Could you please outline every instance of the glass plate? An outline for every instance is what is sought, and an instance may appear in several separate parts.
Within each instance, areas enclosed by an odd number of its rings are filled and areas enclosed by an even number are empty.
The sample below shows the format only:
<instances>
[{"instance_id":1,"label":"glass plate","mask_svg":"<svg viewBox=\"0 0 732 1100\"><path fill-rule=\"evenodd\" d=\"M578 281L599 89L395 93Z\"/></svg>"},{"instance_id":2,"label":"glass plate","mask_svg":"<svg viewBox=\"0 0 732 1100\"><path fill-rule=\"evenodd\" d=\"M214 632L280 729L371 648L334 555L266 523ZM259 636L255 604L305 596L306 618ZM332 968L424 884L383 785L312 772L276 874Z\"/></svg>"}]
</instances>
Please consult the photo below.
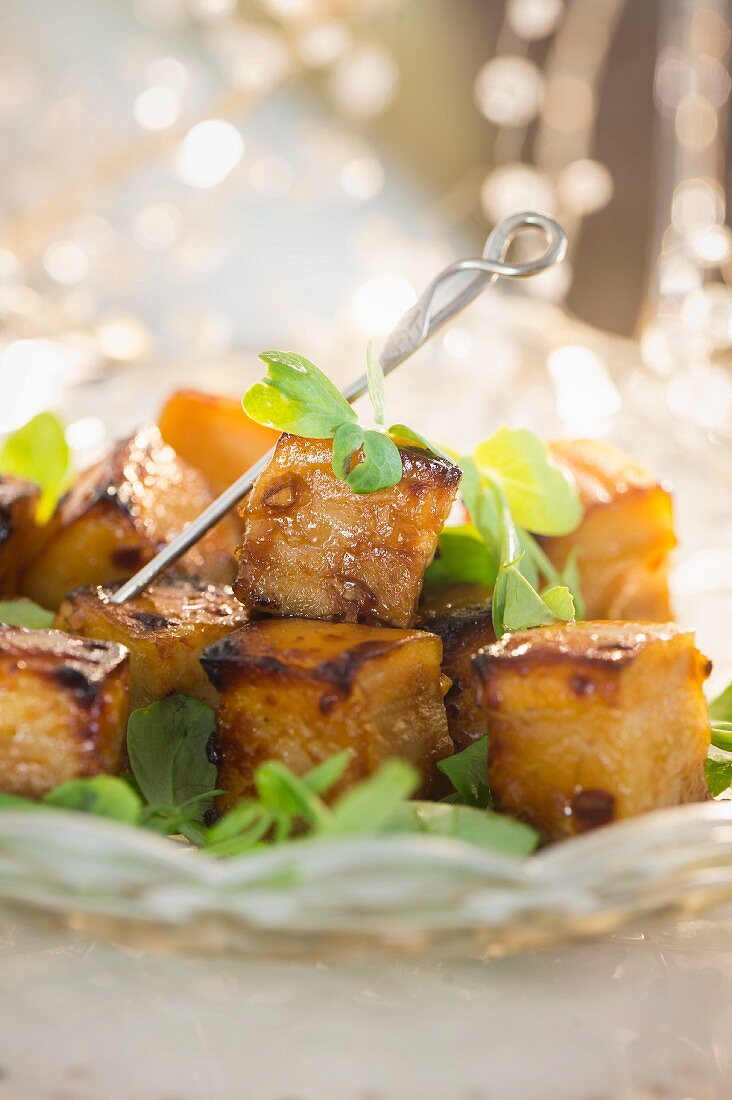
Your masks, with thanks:
<instances>
[{"instance_id":1,"label":"glass plate","mask_svg":"<svg viewBox=\"0 0 732 1100\"><path fill-rule=\"evenodd\" d=\"M672 914L687 917L732 900L732 802L722 801L660 811L570 840L521 862L449 840L399 836L318 843L300 842L231 862L218 862L179 843L103 820L51 810L0 814L0 897L4 905L60 919L75 927L149 948L234 952L319 958L366 952L399 953L438 950L467 955L517 952L612 932L640 919ZM693 378L666 380L645 371L634 344L587 329L552 307L496 294L484 298L461 324L406 366L389 383L390 415L463 450L503 422L530 427L546 436L602 434L648 462L675 485L680 543L673 580L678 619L697 628L700 647L715 661L714 687L732 677L727 626L732 610L732 453L719 427L710 431L705 401L695 403ZM154 414L164 393L181 384L239 392L260 373L253 354L222 364L147 364L84 381L68 392L63 407L82 455L90 459L102 432L120 435ZM345 346L319 362L343 383L359 370L361 350ZM685 383L689 400L677 400Z\"/></svg>"}]
</instances>

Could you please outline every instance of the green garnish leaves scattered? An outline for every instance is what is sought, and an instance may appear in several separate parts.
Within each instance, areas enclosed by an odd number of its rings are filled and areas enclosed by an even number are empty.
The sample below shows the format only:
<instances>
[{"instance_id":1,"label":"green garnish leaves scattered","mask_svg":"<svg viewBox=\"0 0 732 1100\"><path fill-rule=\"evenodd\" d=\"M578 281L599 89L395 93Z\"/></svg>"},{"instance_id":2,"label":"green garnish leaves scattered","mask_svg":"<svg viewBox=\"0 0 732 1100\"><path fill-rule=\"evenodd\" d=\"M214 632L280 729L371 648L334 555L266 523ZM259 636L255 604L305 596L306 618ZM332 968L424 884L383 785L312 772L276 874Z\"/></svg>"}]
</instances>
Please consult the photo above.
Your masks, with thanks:
<instances>
[{"instance_id":1,"label":"green garnish leaves scattered","mask_svg":"<svg viewBox=\"0 0 732 1100\"><path fill-rule=\"evenodd\" d=\"M7 438L0 449L0 473L15 475L38 485L42 491L37 514L39 522L46 522L52 513L59 498L67 487L71 472L70 454L63 425L56 415L49 412L43 412L34 417Z\"/></svg>"},{"instance_id":2,"label":"green garnish leaves scattered","mask_svg":"<svg viewBox=\"0 0 732 1100\"><path fill-rule=\"evenodd\" d=\"M20 599L9 601L0 601L0 622L6 625L36 629L47 629L51 627L55 618L54 613L27 599Z\"/></svg>"},{"instance_id":3,"label":"green garnish leaves scattered","mask_svg":"<svg viewBox=\"0 0 732 1100\"><path fill-rule=\"evenodd\" d=\"M440 455L427 440L403 425L397 425L386 431L385 391L383 370L371 344L367 350L367 384L377 429L366 429L359 425L355 412L342 395L323 373L306 359L296 354L272 351L259 355L269 370L265 379L251 387L241 400L248 417L261 424L304 437L333 439L332 472L356 493L368 494L397 485L403 476L402 458L397 444L413 445Z\"/></svg>"},{"instance_id":4,"label":"green garnish leaves scattered","mask_svg":"<svg viewBox=\"0 0 732 1100\"><path fill-rule=\"evenodd\" d=\"M267 377L247 390L242 400L244 410L251 419L265 426L309 438L332 438L342 423L356 422L356 414L340 392L321 370L303 356L279 351L267 351L258 356L267 366Z\"/></svg>"},{"instance_id":5,"label":"green garnish leaves scattered","mask_svg":"<svg viewBox=\"0 0 732 1100\"><path fill-rule=\"evenodd\" d=\"M345 478L346 482L355 493L366 494L393 487L401 481L403 470L401 454L395 443L386 435L378 431L366 430L364 434L362 455Z\"/></svg>"},{"instance_id":6,"label":"green garnish leaves scattered","mask_svg":"<svg viewBox=\"0 0 732 1100\"><path fill-rule=\"evenodd\" d=\"M726 791L732 783L732 759L723 759L712 757L708 757L705 763L705 771L708 788L712 797L717 797Z\"/></svg>"},{"instance_id":7,"label":"green garnish leaves scattered","mask_svg":"<svg viewBox=\"0 0 732 1100\"><path fill-rule=\"evenodd\" d=\"M497 571L496 561L473 524L456 527L445 527L439 536L436 554L425 575L425 587L433 588L456 582L482 585L489 589L495 582Z\"/></svg>"},{"instance_id":8,"label":"green garnish leaves scattered","mask_svg":"<svg viewBox=\"0 0 732 1100\"><path fill-rule=\"evenodd\" d=\"M732 754L732 683L723 692L709 702L709 712L711 727L711 745ZM724 757L709 755L705 764L707 783L711 795L715 797L727 790L732 783L732 755Z\"/></svg>"},{"instance_id":9,"label":"green garnish leaves scattered","mask_svg":"<svg viewBox=\"0 0 732 1100\"><path fill-rule=\"evenodd\" d=\"M388 435L400 447L410 446L428 452L435 457L451 463L456 463L456 457L449 455L446 451L439 448L432 442L425 437L403 424L395 424L388 429Z\"/></svg>"},{"instance_id":10,"label":"green garnish leaves scattered","mask_svg":"<svg viewBox=\"0 0 732 1100\"><path fill-rule=\"evenodd\" d=\"M142 812L142 801L140 797L124 779L111 776L98 776L90 778L71 780L57 787L43 798L43 804L92 814L131 824L139 824Z\"/></svg>"},{"instance_id":11,"label":"green garnish leaves scattered","mask_svg":"<svg viewBox=\"0 0 732 1100\"><path fill-rule=\"evenodd\" d=\"M127 748L134 780L147 804L145 811L145 823L161 832L195 832L213 803L217 770L207 757L208 744L215 727L215 713L210 706L183 695L174 695L132 712L128 723Z\"/></svg>"},{"instance_id":12,"label":"green garnish leaves scattered","mask_svg":"<svg viewBox=\"0 0 732 1100\"><path fill-rule=\"evenodd\" d=\"M711 743L716 747L728 751L732 751L732 722L713 719L711 725Z\"/></svg>"},{"instance_id":13,"label":"green garnish leaves scattered","mask_svg":"<svg viewBox=\"0 0 732 1100\"><path fill-rule=\"evenodd\" d=\"M539 841L539 835L529 825L507 816L470 806L428 802L412 801L403 804L392 819L390 831L418 832L457 839L477 846L517 857L527 856L535 850Z\"/></svg>"},{"instance_id":14,"label":"green garnish leaves scattered","mask_svg":"<svg viewBox=\"0 0 732 1100\"><path fill-rule=\"evenodd\" d=\"M710 717L714 723L716 721L728 722L732 722L732 684L729 684L724 691L709 703L709 709Z\"/></svg>"},{"instance_id":15,"label":"green garnish leaves scattered","mask_svg":"<svg viewBox=\"0 0 732 1100\"><path fill-rule=\"evenodd\" d=\"M546 601L536 590L520 569L525 553L521 546L521 534L514 521L507 498L498 483L489 484L495 494L500 522L501 558L493 594L492 607L493 627L498 639L508 632L521 631L562 621L573 621L575 616L574 605L571 594L566 587L556 586L548 590L550 601Z\"/></svg>"},{"instance_id":16,"label":"green garnish leaves scattered","mask_svg":"<svg viewBox=\"0 0 732 1100\"><path fill-rule=\"evenodd\" d=\"M380 428L385 429L386 417L384 373L374 348L373 341L369 341L366 352L367 368L367 381L369 398L373 409L375 422Z\"/></svg>"},{"instance_id":17,"label":"green garnish leaves scattered","mask_svg":"<svg viewBox=\"0 0 732 1100\"><path fill-rule=\"evenodd\" d=\"M337 430L333 439L333 453L332 466L335 476L341 480L347 481L365 439L365 432L358 423L344 423Z\"/></svg>"},{"instance_id":18,"label":"green garnish leaves scattered","mask_svg":"<svg viewBox=\"0 0 732 1100\"><path fill-rule=\"evenodd\" d=\"M484 809L492 807L492 799L488 783L488 737L484 736L460 752L438 762L437 767L451 781L456 793L447 796L444 802L459 802L465 805Z\"/></svg>"},{"instance_id":19,"label":"green garnish leaves scattered","mask_svg":"<svg viewBox=\"0 0 732 1100\"><path fill-rule=\"evenodd\" d=\"M392 759L384 762L374 774L349 788L335 803L329 817L320 827L321 834L328 836L348 836L375 833L384 830L392 821L399 808L418 788L421 779L415 768L404 760Z\"/></svg>"},{"instance_id":20,"label":"green garnish leaves scattered","mask_svg":"<svg viewBox=\"0 0 732 1100\"><path fill-rule=\"evenodd\" d=\"M526 430L503 427L476 448L473 459L481 474L500 486L517 525L538 534L558 536L568 534L578 526L582 517L582 510L577 491L564 472L551 458L545 445L537 436Z\"/></svg>"}]
</instances>

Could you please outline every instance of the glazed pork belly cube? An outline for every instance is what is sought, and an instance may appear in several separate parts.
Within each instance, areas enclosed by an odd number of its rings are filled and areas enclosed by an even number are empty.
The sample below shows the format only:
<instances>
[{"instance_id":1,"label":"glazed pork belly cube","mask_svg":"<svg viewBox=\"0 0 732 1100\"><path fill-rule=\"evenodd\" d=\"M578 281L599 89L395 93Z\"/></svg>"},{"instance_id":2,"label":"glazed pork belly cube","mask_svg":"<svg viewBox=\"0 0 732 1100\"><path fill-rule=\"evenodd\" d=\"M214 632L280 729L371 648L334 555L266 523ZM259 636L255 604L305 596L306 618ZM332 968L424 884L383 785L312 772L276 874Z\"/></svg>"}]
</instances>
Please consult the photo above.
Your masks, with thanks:
<instances>
[{"instance_id":1,"label":"glazed pork belly cube","mask_svg":"<svg viewBox=\"0 0 732 1100\"><path fill-rule=\"evenodd\" d=\"M710 723L702 686L712 666L696 647L693 634L670 624L615 622L585 622L552 626L506 636L473 658L477 695L485 711L489 735L489 780L497 808L531 822L547 840L556 840L600 825L663 807L704 800L707 796L704 765L710 738Z\"/></svg>"},{"instance_id":2,"label":"glazed pork belly cube","mask_svg":"<svg viewBox=\"0 0 732 1100\"><path fill-rule=\"evenodd\" d=\"M486 733L486 721L484 712L476 697L472 673L472 658L479 650L495 641L488 591L472 585L456 585L434 590L421 602L418 626L439 636L443 643L442 672L452 682L445 699L449 731L456 750L461 751Z\"/></svg>"},{"instance_id":3,"label":"glazed pork belly cube","mask_svg":"<svg viewBox=\"0 0 732 1100\"><path fill-rule=\"evenodd\" d=\"M665 622L671 619L668 584L669 555L676 543L671 492L652 472L612 445L595 440L575 440L552 443L550 449L554 459L575 479L584 509L584 517L579 527L567 536L541 540L545 551L556 567L563 568L571 551L576 548L587 619L620 619Z\"/></svg>"},{"instance_id":4,"label":"glazed pork belly cube","mask_svg":"<svg viewBox=\"0 0 732 1100\"><path fill-rule=\"evenodd\" d=\"M30 566L24 579L24 593L45 607L57 609L66 594L81 586L107 584L129 578L184 528L213 500L213 493L203 474L181 460L163 441L157 428L147 428L115 446L108 456L80 477L74 487L60 502L50 523L46 544ZM233 577L237 527L233 517L227 517L181 559L175 571L218 583L229 583Z\"/></svg>"},{"instance_id":5,"label":"glazed pork belly cube","mask_svg":"<svg viewBox=\"0 0 732 1100\"><path fill-rule=\"evenodd\" d=\"M242 510L244 533L239 555L239 576L234 587L238 597L252 614L296 617L406 627L413 623L425 571L434 554L438 536L455 497L460 479L459 468L422 450L402 449L403 477L395 487L360 496L332 473L332 442L281 435L273 458L257 481Z\"/></svg>"},{"instance_id":6,"label":"glazed pork belly cube","mask_svg":"<svg viewBox=\"0 0 732 1100\"><path fill-rule=\"evenodd\" d=\"M114 588L90 587L73 591L62 604L54 625L71 633L118 643L125 646L130 653L131 703L132 708L146 706L172 693L182 693L214 705L218 697L199 664L203 650L246 622L247 616L230 587L210 585L195 579L171 576L164 578L151 586L143 593L120 606L109 602Z\"/></svg>"},{"instance_id":7,"label":"glazed pork belly cube","mask_svg":"<svg viewBox=\"0 0 732 1100\"><path fill-rule=\"evenodd\" d=\"M385 758L407 758L421 771L427 788L434 777L436 761L452 753L443 700L446 684L440 669L441 641L426 632L350 624L268 618L251 623L208 648L201 661L220 697L215 748L219 765L218 786L228 793L221 798L219 809L224 811L253 790L253 774L259 764L275 758L299 775L341 750L350 750L353 756L340 788L373 772Z\"/></svg>"},{"instance_id":8,"label":"glazed pork belly cube","mask_svg":"<svg viewBox=\"0 0 732 1100\"><path fill-rule=\"evenodd\" d=\"M0 598L17 594L19 574L35 550L39 532L36 522L36 510L41 495L38 487L20 478L8 475L0 475Z\"/></svg>"},{"instance_id":9,"label":"glazed pork belly cube","mask_svg":"<svg viewBox=\"0 0 732 1100\"><path fill-rule=\"evenodd\" d=\"M129 704L129 674L127 653L121 646L101 641L74 638L55 630L34 630L0 625L0 791L28 797L39 798L59 784L72 779L118 772L122 764Z\"/></svg>"}]
</instances>

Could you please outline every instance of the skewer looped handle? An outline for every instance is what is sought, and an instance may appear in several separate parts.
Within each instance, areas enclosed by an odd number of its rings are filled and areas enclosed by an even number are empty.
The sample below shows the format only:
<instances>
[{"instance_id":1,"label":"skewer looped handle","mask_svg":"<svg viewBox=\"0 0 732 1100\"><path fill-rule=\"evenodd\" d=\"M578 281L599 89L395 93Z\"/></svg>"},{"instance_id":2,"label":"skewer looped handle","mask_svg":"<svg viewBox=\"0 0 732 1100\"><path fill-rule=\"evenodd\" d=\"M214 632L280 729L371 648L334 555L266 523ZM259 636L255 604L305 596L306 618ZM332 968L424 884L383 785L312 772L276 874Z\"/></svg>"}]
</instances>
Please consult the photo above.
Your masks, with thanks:
<instances>
[{"instance_id":1,"label":"skewer looped handle","mask_svg":"<svg viewBox=\"0 0 732 1100\"><path fill-rule=\"evenodd\" d=\"M533 276L561 261L566 251L566 235L558 223L546 215L527 211L504 219L490 233L481 257L457 261L446 268L434 278L418 301L400 320L387 340L380 359L385 376L391 372L499 277L524 278ZM268 464L273 454L271 449L214 501L155 557L111 596L111 603L122 604L138 595L171 566L247 495L256 479ZM535 259L519 263L507 263L506 258L511 244L525 229L541 229L546 241L545 250ZM344 391L345 399L351 403L367 392L367 377L363 375ZM452 280L458 280L462 287L439 305L440 291ZM465 273L476 273L465 286Z\"/></svg>"}]
</instances>

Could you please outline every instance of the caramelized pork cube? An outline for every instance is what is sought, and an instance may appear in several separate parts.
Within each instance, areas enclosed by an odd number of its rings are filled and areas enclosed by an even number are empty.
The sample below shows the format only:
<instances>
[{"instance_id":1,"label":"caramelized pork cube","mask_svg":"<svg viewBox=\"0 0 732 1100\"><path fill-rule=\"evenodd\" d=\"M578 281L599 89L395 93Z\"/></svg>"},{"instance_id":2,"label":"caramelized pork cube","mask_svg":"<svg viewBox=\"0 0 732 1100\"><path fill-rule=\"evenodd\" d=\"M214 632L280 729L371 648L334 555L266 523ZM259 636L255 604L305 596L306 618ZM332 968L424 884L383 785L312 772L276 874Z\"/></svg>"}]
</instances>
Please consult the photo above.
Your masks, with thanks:
<instances>
[{"instance_id":1,"label":"caramelized pork cube","mask_svg":"<svg viewBox=\"0 0 732 1100\"><path fill-rule=\"evenodd\" d=\"M87 637L116 642L125 646L130 653L131 703L132 708L142 707L173 693L182 693L213 705L217 702L216 692L207 679L200 664L200 658L204 649L246 622L246 614L229 587L210 585L191 578L167 577L157 582L140 595L121 605L110 603L113 588L92 587L79 589L69 595L60 608L55 624L58 628Z\"/></svg>"},{"instance_id":2,"label":"caramelized pork cube","mask_svg":"<svg viewBox=\"0 0 732 1100\"><path fill-rule=\"evenodd\" d=\"M228 793L220 800L223 811L251 792L256 766L270 759L279 759L299 775L341 750L351 750L352 758L341 787L373 772L386 757L403 757L420 769L427 787L434 776L436 761L452 753L443 700L446 684L440 670L441 641L426 632L274 618L250 623L207 649L201 661L213 685L221 694L215 745L219 762L218 786Z\"/></svg>"},{"instance_id":3,"label":"caramelized pork cube","mask_svg":"<svg viewBox=\"0 0 732 1100\"><path fill-rule=\"evenodd\" d=\"M258 479L242 510L244 528L236 595L252 613L407 627L413 622L426 567L432 559L439 534L457 492L460 476L458 468L421 450L402 449L403 477L396 486L369 494L357 494L332 472L332 442L282 435L273 458Z\"/></svg>"},{"instance_id":4,"label":"caramelized pork cube","mask_svg":"<svg viewBox=\"0 0 732 1100\"><path fill-rule=\"evenodd\" d=\"M159 425L164 440L174 448L181 458L202 471L218 493L222 492L270 449L274 446L279 436L278 432L253 422L243 410L241 400L185 388L175 392L168 398L160 414Z\"/></svg>"},{"instance_id":5,"label":"caramelized pork cube","mask_svg":"<svg viewBox=\"0 0 732 1100\"><path fill-rule=\"evenodd\" d=\"M498 808L528 821L551 841L600 825L656 809L707 798L704 765L710 738L710 723L702 686L712 666L696 648L693 634L672 625L619 622L585 622L552 626L506 636L474 657L477 695L484 708L489 732L489 780Z\"/></svg>"},{"instance_id":6,"label":"caramelized pork cube","mask_svg":"<svg viewBox=\"0 0 732 1100\"><path fill-rule=\"evenodd\" d=\"M567 536L541 540L545 551L556 567L563 568L571 551L576 550L587 619L622 619L667 622L671 617L668 584L668 558L675 544L671 493L652 472L612 445L594 439L554 442L550 447L553 457L575 479L584 509L584 517L579 527Z\"/></svg>"},{"instance_id":7,"label":"caramelized pork cube","mask_svg":"<svg viewBox=\"0 0 732 1100\"><path fill-rule=\"evenodd\" d=\"M476 697L472 673L472 658L478 651L495 640L490 604L485 597L479 602L470 602L480 595L476 585L432 590L427 601L423 599L418 625L440 637L443 645L442 671L451 682L445 701L450 735L457 751L461 751L486 733L486 717Z\"/></svg>"},{"instance_id":8,"label":"caramelized pork cube","mask_svg":"<svg viewBox=\"0 0 732 1100\"><path fill-rule=\"evenodd\" d=\"M38 528L36 522L36 511L40 496L40 488L19 478L8 475L0 475L0 596L5 597L17 594L19 574L36 548L34 544L38 537Z\"/></svg>"},{"instance_id":9,"label":"caramelized pork cube","mask_svg":"<svg viewBox=\"0 0 732 1100\"><path fill-rule=\"evenodd\" d=\"M71 779L119 772L122 762L129 705L129 676L127 652L119 645L73 637L55 630L34 630L0 625L0 791L28 797L40 797L56 786Z\"/></svg>"},{"instance_id":10,"label":"caramelized pork cube","mask_svg":"<svg viewBox=\"0 0 732 1100\"><path fill-rule=\"evenodd\" d=\"M60 502L50 524L46 544L30 566L23 581L24 593L45 607L57 609L67 592L82 586L107 584L129 578L184 528L213 500L213 492L203 475L183 461L163 441L157 428L147 428L115 446L108 456L81 476L74 487ZM215 583L229 583L233 576L233 555L238 537L237 527L233 517L227 517L182 558L176 567L177 573L195 575Z\"/></svg>"}]
</instances>

